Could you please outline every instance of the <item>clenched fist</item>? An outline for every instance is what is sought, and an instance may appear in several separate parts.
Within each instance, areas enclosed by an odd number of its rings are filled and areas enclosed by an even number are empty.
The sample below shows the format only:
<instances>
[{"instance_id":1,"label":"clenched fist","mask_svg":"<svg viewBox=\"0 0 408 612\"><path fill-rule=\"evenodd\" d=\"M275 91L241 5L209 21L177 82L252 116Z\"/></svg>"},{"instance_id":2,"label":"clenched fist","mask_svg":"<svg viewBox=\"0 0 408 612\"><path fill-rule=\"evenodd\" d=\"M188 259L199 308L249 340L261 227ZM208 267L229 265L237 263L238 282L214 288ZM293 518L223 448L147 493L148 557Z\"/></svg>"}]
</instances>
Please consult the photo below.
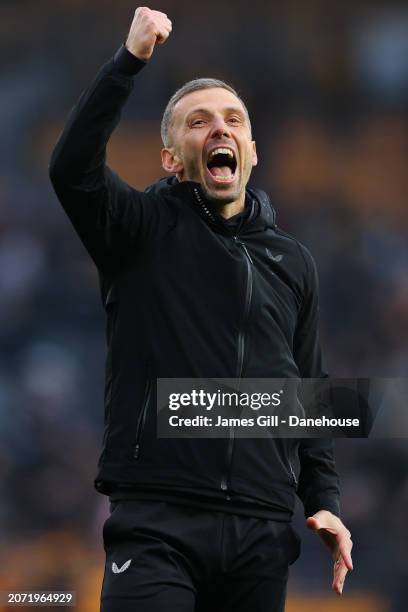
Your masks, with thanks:
<instances>
[{"instance_id":1,"label":"clenched fist","mask_svg":"<svg viewBox=\"0 0 408 612\"><path fill-rule=\"evenodd\" d=\"M172 29L172 24L165 13L150 9L147 7L138 7L135 12L134 18L125 44L126 48L135 56L142 60L146 60L150 59L156 43L163 44L167 39Z\"/></svg>"}]
</instances>

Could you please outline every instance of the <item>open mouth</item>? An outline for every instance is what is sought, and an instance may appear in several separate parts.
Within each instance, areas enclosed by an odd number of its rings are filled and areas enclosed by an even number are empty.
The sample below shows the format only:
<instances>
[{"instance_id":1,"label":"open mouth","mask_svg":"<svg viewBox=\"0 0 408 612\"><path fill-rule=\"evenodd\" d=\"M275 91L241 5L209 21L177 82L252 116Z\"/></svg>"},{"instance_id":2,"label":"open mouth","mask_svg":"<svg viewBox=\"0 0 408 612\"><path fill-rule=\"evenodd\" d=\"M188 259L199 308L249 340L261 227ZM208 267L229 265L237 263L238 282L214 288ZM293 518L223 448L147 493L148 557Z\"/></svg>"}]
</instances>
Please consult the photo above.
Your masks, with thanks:
<instances>
[{"instance_id":1,"label":"open mouth","mask_svg":"<svg viewBox=\"0 0 408 612\"><path fill-rule=\"evenodd\" d=\"M235 154L231 149L223 147L219 147L210 152L207 162L207 168L214 182L227 184L233 182L237 166L237 162Z\"/></svg>"}]
</instances>

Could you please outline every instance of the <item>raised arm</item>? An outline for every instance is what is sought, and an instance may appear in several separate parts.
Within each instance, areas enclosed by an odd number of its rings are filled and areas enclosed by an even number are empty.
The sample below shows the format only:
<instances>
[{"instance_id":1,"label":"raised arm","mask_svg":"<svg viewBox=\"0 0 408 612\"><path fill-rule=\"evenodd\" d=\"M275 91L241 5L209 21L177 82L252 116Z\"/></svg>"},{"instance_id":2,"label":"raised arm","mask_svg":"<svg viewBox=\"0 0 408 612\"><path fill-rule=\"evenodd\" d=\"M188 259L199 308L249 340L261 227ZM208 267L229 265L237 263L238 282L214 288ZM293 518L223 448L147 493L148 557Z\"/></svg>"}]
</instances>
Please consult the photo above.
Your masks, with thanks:
<instances>
[{"instance_id":1,"label":"raised arm","mask_svg":"<svg viewBox=\"0 0 408 612\"><path fill-rule=\"evenodd\" d=\"M80 237L99 269L112 271L128 249L139 243L155 224L156 209L149 196L131 187L119 178L106 164L106 145L121 116L121 111L133 88L133 78L146 64L153 52L156 43L161 44L167 39L171 30L171 23L165 14L141 6L136 10L126 43L100 70L93 82L83 93L71 113L53 152L49 170L52 183L60 201Z\"/></svg>"}]
</instances>

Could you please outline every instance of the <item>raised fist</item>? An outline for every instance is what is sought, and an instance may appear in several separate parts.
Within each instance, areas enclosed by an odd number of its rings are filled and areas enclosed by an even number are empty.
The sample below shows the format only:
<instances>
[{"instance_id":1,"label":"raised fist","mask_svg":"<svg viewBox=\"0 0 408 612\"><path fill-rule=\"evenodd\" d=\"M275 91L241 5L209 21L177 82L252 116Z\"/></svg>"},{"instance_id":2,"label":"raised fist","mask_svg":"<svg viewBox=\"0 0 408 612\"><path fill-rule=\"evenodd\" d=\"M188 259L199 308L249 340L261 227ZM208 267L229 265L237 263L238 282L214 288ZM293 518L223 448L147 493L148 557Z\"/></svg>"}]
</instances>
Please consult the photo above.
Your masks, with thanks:
<instances>
[{"instance_id":1,"label":"raised fist","mask_svg":"<svg viewBox=\"0 0 408 612\"><path fill-rule=\"evenodd\" d=\"M143 60L149 60L156 44L163 44L167 39L172 29L172 23L168 18L166 14L155 10L152 10L147 7L137 7L125 45L128 50L135 56Z\"/></svg>"}]
</instances>

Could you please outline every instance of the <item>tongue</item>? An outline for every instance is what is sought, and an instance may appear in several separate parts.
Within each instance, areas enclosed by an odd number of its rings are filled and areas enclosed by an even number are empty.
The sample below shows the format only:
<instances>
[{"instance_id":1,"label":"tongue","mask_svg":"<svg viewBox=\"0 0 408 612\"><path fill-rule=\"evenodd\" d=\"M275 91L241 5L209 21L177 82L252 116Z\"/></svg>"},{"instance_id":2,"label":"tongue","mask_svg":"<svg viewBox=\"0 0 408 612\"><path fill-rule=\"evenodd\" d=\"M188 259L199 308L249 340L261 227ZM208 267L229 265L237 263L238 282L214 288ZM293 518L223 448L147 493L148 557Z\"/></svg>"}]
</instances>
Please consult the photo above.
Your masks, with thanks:
<instances>
[{"instance_id":1,"label":"tongue","mask_svg":"<svg viewBox=\"0 0 408 612\"><path fill-rule=\"evenodd\" d=\"M229 166L217 167L219 166L215 166L211 168L210 167L210 172L213 176L217 177L221 176L231 178L232 176L232 171L230 167Z\"/></svg>"}]
</instances>

